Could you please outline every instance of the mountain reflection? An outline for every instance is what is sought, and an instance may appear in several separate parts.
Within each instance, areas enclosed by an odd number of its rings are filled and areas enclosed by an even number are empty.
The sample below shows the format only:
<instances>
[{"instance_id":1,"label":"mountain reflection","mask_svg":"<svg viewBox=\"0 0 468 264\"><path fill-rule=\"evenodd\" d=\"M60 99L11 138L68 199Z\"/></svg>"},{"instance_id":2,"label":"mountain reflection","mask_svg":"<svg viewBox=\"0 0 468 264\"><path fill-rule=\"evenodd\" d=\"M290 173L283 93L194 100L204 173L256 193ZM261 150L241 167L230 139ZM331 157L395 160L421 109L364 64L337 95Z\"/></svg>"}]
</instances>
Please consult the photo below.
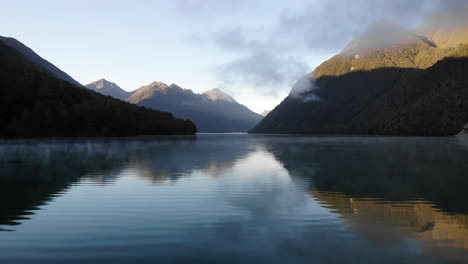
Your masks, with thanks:
<instances>
[{"instance_id":1,"label":"mountain reflection","mask_svg":"<svg viewBox=\"0 0 468 264\"><path fill-rule=\"evenodd\" d=\"M184 142L178 141L168 142L161 142L152 148L148 147L143 151L136 153L132 153L129 163L129 169L133 170L137 176L146 179L155 184L160 184L168 182L176 182L181 178L189 176L195 171L199 171L203 174L215 177L228 170L235 164L237 160L247 156L250 152L254 150L254 142L246 136L226 138L221 135L216 140L216 134L209 138L201 137L194 141L188 141Z\"/></svg>"},{"instance_id":2,"label":"mountain reflection","mask_svg":"<svg viewBox=\"0 0 468 264\"><path fill-rule=\"evenodd\" d=\"M42 140L38 141L30 140L5 141L0 144L0 226L11 226L20 224L22 220L27 220L38 210L57 196L61 196L70 186L83 180L87 182L101 185L112 184L125 172L130 172L154 184L174 183L183 177L187 177L197 170L214 177L218 176L235 164L235 160L244 157L252 150L251 143L247 138L217 141L201 139L191 136L182 137L131 138L117 140L111 139L67 140ZM0 231L10 231L10 228L0 228Z\"/></svg>"},{"instance_id":3,"label":"mountain reflection","mask_svg":"<svg viewBox=\"0 0 468 264\"><path fill-rule=\"evenodd\" d=\"M308 189L311 196L324 207L339 215L348 226L350 231L357 232L374 244L384 247L389 247L399 243L404 239L417 239L425 242L430 249L430 254L441 254L447 257L447 251L439 252L434 248L468 249L468 176L468 151L454 139L437 139L357 138L353 140L336 138L329 138L305 140L298 138L278 140L266 140L265 146L284 166L290 172L290 176ZM461 254L466 258L466 251L450 251L449 258L456 259Z\"/></svg>"},{"instance_id":4,"label":"mountain reflection","mask_svg":"<svg viewBox=\"0 0 468 264\"><path fill-rule=\"evenodd\" d=\"M316 191L312 191L311 195L326 207L331 209L334 212L340 214L344 221L350 226L350 230L355 231L360 233L377 245L388 246L395 242L396 234L407 234L405 238L416 238L430 242L430 246L447 247L452 247L468 249L468 217L464 214L449 214L441 211L434 207L430 202L418 201L388 202L379 199L363 198L356 198L340 193L333 193ZM385 232L383 228L371 228L380 225L387 225L386 229L391 229L393 235L387 236L389 232Z\"/></svg>"},{"instance_id":5,"label":"mountain reflection","mask_svg":"<svg viewBox=\"0 0 468 264\"><path fill-rule=\"evenodd\" d=\"M76 141L11 141L0 145L0 225L18 225L20 220L28 219L33 212L49 202L55 197L60 196L71 185L84 177L88 177L93 180L105 183L109 177L114 177L116 171L122 169L125 158L122 152L118 151L119 147L114 142Z\"/></svg>"},{"instance_id":6,"label":"mountain reflection","mask_svg":"<svg viewBox=\"0 0 468 264\"><path fill-rule=\"evenodd\" d=\"M172 231L182 232L185 225L191 238L213 237L202 244L208 248L251 250L251 237L264 238L269 244L271 252L283 252L285 260L292 255L313 258L322 252L324 257L331 256L330 248L342 247L342 251L350 254L367 246L362 243L341 244L352 232L379 249L386 249L401 246L408 250L411 240L421 242L424 246L418 249L429 255L437 255L450 260L465 259L468 246L468 180L468 148L456 139L383 138L329 138L292 136L202 135L195 137L170 137L86 140L8 141L0 143L0 230L12 230L54 199L68 193L71 187L87 184L112 188L126 183L125 176L132 185L125 194L142 191L142 196L135 195L133 200L119 197L119 193L102 193L112 203L102 203L119 209L107 208L106 214L117 214L126 221L145 219L137 224L148 225L148 233L161 230L149 224L174 224ZM171 187L154 185L174 185L181 188L177 194ZM181 179L193 179L187 187ZM88 204L83 202L80 206L86 209ZM344 226L348 233L338 231ZM196 226L197 219L205 224ZM156 193L163 188L163 195ZM337 228L329 221L336 221ZM317 240L317 234L324 239Z\"/></svg>"},{"instance_id":7,"label":"mountain reflection","mask_svg":"<svg viewBox=\"0 0 468 264\"><path fill-rule=\"evenodd\" d=\"M61 195L70 185L76 182L86 174L103 173L107 171L114 170L116 165L122 157L118 155L109 155L112 150L111 145L97 145L92 142L72 142L52 141L48 142L20 141L13 141L0 145L0 225L18 225L20 220L28 219L33 212L54 198Z\"/></svg>"},{"instance_id":8,"label":"mountain reflection","mask_svg":"<svg viewBox=\"0 0 468 264\"><path fill-rule=\"evenodd\" d=\"M468 194L466 190L468 186L468 151L454 139L376 138L314 138L307 140L298 137L289 139L277 140L264 140L265 148L272 153L284 166L290 173L292 178L309 184L308 189L333 192L337 191L345 193L355 197L375 197L390 201L403 201L424 199L432 202L443 211L450 213L468 213Z\"/></svg>"}]
</instances>

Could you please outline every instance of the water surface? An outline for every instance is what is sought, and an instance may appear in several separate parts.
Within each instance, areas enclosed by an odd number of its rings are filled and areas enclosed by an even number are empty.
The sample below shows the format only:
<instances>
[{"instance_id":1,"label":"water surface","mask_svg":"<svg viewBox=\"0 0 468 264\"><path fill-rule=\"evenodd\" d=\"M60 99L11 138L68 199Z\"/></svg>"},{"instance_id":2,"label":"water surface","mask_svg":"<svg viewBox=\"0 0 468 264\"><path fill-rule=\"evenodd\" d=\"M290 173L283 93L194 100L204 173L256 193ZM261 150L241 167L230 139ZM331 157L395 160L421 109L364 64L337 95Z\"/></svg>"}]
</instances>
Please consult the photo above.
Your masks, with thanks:
<instances>
[{"instance_id":1,"label":"water surface","mask_svg":"<svg viewBox=\"0 0 468 264\"><path fill-rule=\"evenodd\" d=\"M456 138L309 137L295 136L203 135L196 136L111 139L25 140L0 141L0 263L463 263L468 262L468 145Z\"/></svg>"}]
</instances>

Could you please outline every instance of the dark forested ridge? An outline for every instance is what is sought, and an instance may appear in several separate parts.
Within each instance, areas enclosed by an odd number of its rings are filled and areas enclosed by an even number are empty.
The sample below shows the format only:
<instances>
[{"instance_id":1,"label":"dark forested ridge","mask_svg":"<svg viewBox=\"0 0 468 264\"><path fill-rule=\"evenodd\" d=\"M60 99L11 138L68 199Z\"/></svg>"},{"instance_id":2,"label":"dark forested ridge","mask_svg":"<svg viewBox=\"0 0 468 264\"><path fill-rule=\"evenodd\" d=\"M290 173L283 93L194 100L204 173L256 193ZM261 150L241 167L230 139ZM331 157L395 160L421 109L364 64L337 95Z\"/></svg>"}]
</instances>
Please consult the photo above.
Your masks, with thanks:
<instances>
[{"instance_id":1,"label":"dark forested ridge","mask_svg":"<svg viewBox=\"0 0 468 264\"><path fill-rule=\"evenodd\" d=\"M46 71L46 72L55 77L66 81L70 83L79 86L83 86L67 74L48 61L44 59L37 54L31 49L22 43L17 40L13 38L4 37L0 36L0 41L9 46L13 48L29 61L34 63L40 66L42 70Z\"/></svg>"},{"instance_id":2,"label":"dark forested ridge","mask_svg":"<svg viewBox=\"0 0 468 264\"><path fill-rule=\"evenodd\" d=\"M438 39L429 34L425 38L387 23L373 28L355 40L340 54L325 62L295 86L288 97L257 125L251 132L256 133L300 133L323 134L366 134L444 136L458 134L468 122L468 39L466 34L455 39L460 42L444 42L439 48ZM451 28L436 28L428 31L438 33L439 35L453 34ZM374 48L375 40L384 41ZM468 32L459 29L455 32Z\"/></svg>"},{"instance_id":3,"label":"dark forested ridge","mask_svg":"<svg viewBox=\"0 0 468 264\"><path fill-rule=\"evenodd\" d=\"M197 131L195 125L189 120L176 119L169 113L165 113L140 107L105 96L57 78L39 64L32 61L10 46L0 41L0 137L54 137L109 136L126 136L164 134L193 134Z\"/></svg>"},{"instance_id":4,"label":"dark forested ridge","mask_svg":"<svg viewBox=\"0 0 468 264\"><path fill-rule=\"evenodd\" d=\"M339 77L322 77L317 80L319 88L313 92L319 96L320 100L309 102L297 97L289 96L252 131L259 133L308 133L331 134L371 134L394 135L435 135L439 136L454 135L461 131L463 127L468 121L468 58L448 58L437 63L432 67L426 70L406 68L383 68L370 71L362 71L350 73Z\"/></svg>"}]
</instances>

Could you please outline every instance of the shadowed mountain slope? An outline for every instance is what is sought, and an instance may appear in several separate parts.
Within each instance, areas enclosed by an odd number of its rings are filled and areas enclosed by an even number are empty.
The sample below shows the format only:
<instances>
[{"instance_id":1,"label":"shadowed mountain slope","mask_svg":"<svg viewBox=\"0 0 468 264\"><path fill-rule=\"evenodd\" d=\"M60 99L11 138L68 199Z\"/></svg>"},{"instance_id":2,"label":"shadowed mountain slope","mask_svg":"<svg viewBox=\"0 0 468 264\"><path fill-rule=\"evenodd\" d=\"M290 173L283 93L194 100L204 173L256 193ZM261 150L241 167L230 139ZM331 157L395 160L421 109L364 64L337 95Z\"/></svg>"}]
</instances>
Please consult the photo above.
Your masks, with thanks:
<instances>
[{"instance_id":1,"label":"shadowed mountain slope","mask_svg":"<svg viewBox=\"0 0 468 264\"><path fill-rule=\"evenodd\" d=\"M170 114L143 108L102 95L58 78L10 46L0 42L0 137L31 137L126 136L160 134L192 134L196 132L196 128L191 121L176 119Z\"/></svg>"},{"instance_id":2,"label":"shadowed mountain slope","mask_svg":"<svg viewBox=\"0 0 468 264\"><path fill-rule=\"evenodd\" d=\"M4 37L0 36L0 41L14 49L31 62L36 64L42 68L42 69L50 74L55 77L61 79L70 83L79 86L83 86L75 80L70 76L55 66L51 63L44 59L34 52L34 51L17 40L13 38Z\"/></svg>"}]
</instances>

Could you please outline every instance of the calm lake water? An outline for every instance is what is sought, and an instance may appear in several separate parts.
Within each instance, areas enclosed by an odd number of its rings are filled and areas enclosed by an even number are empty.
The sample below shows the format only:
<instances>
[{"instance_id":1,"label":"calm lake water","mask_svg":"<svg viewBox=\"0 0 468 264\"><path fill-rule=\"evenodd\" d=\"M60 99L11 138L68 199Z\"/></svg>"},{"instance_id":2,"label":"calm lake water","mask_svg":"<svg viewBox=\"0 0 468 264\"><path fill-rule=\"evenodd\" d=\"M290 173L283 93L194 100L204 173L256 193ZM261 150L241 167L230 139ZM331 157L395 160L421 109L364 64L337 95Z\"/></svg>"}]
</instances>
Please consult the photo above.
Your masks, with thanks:
<instances>
[{"instance_id":1,"label":"calm lake water","mask_svg":"<svg viewBox=\"0 0 468 264\"><path fill-rule=\"evenodd\" d=\"M213 135L204 134L190 137L173 137L67 140L28 140L0 141L0 263L394 263L468 263L468 144L457 138L306 137L298 136Z\"/></svg>"}]
</instances>

